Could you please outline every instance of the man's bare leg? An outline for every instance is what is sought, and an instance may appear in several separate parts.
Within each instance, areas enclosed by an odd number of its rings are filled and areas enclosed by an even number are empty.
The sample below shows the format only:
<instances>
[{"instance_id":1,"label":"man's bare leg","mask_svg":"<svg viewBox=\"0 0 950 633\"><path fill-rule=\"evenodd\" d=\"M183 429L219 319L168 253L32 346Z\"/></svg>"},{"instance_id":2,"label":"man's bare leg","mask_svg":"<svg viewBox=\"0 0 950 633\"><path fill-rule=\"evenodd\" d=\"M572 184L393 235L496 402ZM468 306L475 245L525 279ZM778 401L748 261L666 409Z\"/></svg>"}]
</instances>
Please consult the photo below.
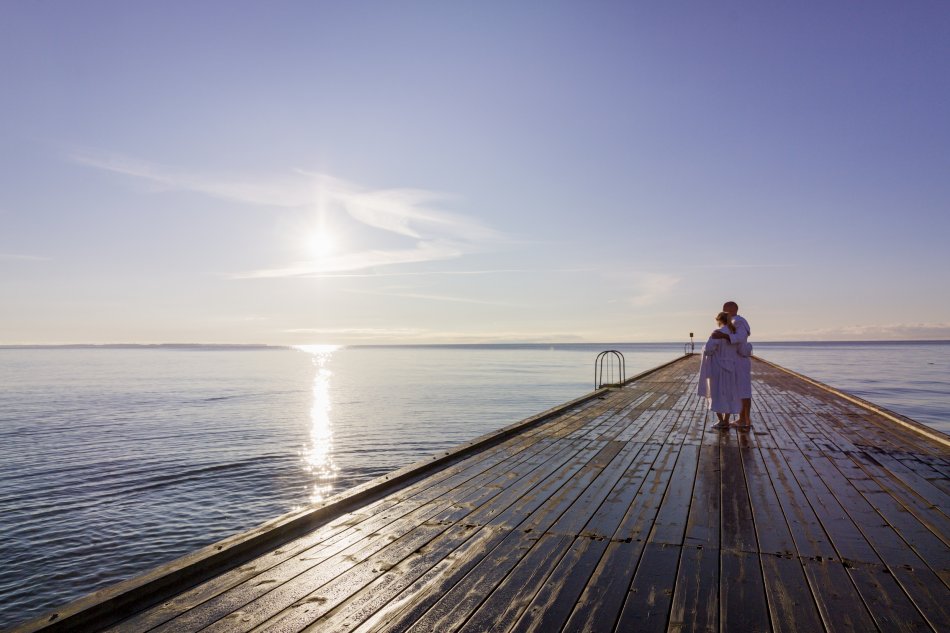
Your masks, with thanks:
<instances>
[{"instance_id":1,"label":"man's bare leg","mask_svg":"<svg viewBox=\"0 0 950 633\"><path fill-rule=\"evenodd\" d=\"M751 426L751 418L750 414L751 410L751 398L743 398L741 401L741 410L738 421L736 422L736 426L742 428L747 428Z\"/></svg>"}]
</instances>

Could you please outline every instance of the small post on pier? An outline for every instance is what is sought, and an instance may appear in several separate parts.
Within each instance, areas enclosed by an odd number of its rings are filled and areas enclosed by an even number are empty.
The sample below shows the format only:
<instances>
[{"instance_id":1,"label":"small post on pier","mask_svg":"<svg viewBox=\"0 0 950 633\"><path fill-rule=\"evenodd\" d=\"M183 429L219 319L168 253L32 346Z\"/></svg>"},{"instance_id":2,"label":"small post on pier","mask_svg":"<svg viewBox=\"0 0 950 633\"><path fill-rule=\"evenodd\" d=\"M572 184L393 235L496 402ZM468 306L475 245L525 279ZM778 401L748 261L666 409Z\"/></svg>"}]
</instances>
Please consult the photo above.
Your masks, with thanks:
<instances>
[{"instance_id":1,"label":"small post on pier","mask_svg":"<svg viewBox=\"0 0 950 633\"><path fill-rule=\"evenodd\" d=\"M690 353L694 353L695 347L694 341L693 340L694 334L695 333L691 332L689 333L690 339Z\"/></svg>"}]
</instances>

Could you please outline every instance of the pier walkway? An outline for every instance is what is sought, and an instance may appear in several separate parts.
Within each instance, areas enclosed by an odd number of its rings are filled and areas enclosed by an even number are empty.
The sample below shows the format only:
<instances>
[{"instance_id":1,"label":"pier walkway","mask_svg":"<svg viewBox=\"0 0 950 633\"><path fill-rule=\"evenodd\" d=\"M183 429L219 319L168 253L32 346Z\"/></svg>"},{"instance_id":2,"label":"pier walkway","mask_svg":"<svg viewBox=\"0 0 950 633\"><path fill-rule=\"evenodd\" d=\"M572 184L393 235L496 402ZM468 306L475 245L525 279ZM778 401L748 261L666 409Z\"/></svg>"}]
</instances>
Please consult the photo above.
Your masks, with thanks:
<instances>
[{"instance_id":1,"label":"pier walkway","mask_svg":"<svg viewBox=\"0 0 950 633\"><path fill-rule=\"evenodd\" d=\"M80 601L25 626L22 630L197 631L435 631L497 632L614 631L950 631L950 438L756 358L753 363L754 404L752 432L708 430L715 420L695 393L698 357L691 355L446 453L345 493L325 507L286 517Z\"/></svg>"}]
</instances>

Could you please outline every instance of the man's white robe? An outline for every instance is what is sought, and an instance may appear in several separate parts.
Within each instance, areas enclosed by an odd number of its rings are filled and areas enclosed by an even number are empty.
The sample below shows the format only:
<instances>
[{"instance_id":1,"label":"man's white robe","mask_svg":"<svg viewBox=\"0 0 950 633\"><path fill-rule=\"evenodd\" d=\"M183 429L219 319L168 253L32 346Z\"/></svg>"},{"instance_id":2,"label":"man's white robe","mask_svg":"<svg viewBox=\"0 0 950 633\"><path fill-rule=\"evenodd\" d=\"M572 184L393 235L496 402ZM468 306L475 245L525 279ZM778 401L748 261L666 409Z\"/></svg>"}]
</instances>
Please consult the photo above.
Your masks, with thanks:
<instances>
[{"instance_id":1,"label":"man's white robe","mask_svg":"<svg viewBox=\"0 0 950 633\"><path fill-rule=\"evenodd\" d=\"M739 356L736 365L739 394L739 398L752 398L751 375L751 358L747 357ZM731 320L736 329L736 333L732 333L728 328L724 328L725 333L729 336L730 342L736 345L747 342L751 332L748 322L741 315L737 315Z\"/></svg>"}]
</instances>

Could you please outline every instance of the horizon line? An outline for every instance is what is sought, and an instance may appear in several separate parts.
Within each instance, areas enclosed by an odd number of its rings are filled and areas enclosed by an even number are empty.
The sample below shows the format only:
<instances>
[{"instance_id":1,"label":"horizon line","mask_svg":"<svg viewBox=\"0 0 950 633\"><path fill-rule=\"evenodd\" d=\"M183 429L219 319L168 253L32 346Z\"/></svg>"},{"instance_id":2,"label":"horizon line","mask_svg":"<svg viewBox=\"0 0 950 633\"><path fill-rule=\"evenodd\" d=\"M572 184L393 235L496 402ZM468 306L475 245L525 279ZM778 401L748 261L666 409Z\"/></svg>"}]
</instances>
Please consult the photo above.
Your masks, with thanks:
<instances>
[{"instance_id":1,"label":"horizon line","mask_svg":"<svg viewBox=\"0 0 950 633\"><path fill-rule=\"evenodd\" d=\"M418 347L550 346L569 346L652 345L689 345L691 341L656 340L658 341L615 341L611 342L597 341L582 342L576 341L518 341L423 343L355 343L349 344L307 343L285 344L253 343L44 343L0 344L0 349L134 349L164 348L169 349L219 348L248 349L295 349L308 346L331 345L339 348ZM753 341L753 344L844 344L867 343L950 343L950 339L832 339L824 340L812 339L806 340L774 339L770 340ZM696 341L696 346L701 347L703 343Z\"/></svg>"}]
</instances>

